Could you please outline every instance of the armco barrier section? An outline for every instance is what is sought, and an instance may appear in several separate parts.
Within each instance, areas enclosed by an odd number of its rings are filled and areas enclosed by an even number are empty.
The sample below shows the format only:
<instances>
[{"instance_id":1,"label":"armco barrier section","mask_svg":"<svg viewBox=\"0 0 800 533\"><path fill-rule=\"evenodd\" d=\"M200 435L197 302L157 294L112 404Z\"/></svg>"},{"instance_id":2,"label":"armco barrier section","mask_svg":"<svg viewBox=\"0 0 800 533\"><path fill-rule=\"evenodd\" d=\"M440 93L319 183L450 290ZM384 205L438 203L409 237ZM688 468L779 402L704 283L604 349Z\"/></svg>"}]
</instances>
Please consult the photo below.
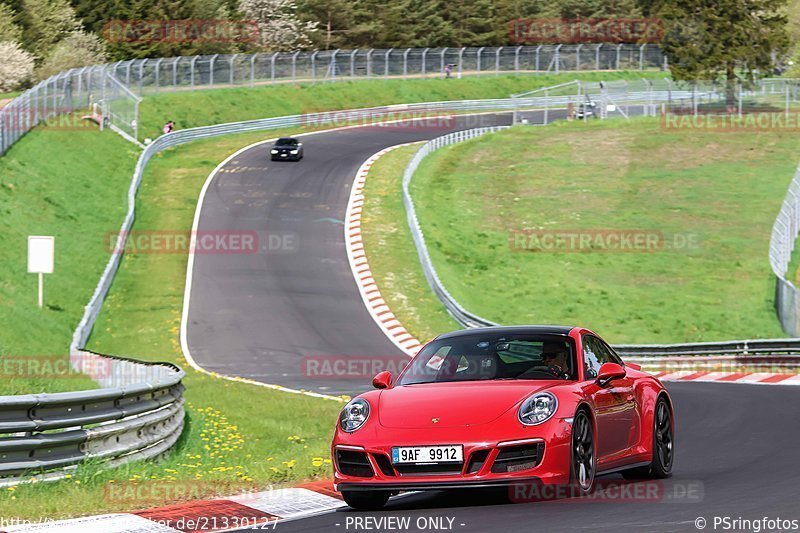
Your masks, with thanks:
<instances>
[{"instance_id":1,"label":"armco barrier section","mask_svg":"<svg viewBox=\"0 0 800 533\"><path fill-rule=\"evenodd\" d=\"M115 466L132 461L154 458L169 450L180 437L184 424L183 371L173 365L141 362L105 356L84 351L75 351L71 356L72 365L77 369L93 369L87 373L105 388L93 390L47 394L35 394L0 397L0 486L13 485L34 477L39 480L53 480L62 478L78 465L88 459L102 461L107 466Z\"/></svg>"},{"instance_id":2,"label":"armco barrier section","mask_svg":"<svg viewBox=\"0 0 800 533\"><path fill-rule=\"evenodd\" d=\"M784 331L791 335L800 336L800 292L793 282L786 277L791 275L788 271L800 229L800 168L795 173L772 229L769 252L770 263L777 280L775 299L776 310Z\"/></svg>"}]
</instances>

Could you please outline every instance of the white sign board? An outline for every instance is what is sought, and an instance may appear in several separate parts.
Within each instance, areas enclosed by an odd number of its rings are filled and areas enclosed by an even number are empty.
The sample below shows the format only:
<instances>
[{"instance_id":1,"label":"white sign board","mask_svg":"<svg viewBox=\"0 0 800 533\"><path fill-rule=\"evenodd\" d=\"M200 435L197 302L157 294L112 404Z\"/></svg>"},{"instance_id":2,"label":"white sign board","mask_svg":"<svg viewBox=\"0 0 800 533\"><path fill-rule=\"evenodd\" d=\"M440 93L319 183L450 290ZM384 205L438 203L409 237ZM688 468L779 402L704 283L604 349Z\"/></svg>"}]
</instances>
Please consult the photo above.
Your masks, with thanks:
<instances>
[{"instance_id":1,"label":"white sign board","mask_svg":"<svg viewBox=\"0 0 800 533\"><path fill-rule=\"evenodd\" d=\"M54 237L50 236L28 236L28 266L27 268L29 273L43 273L48 274L53 273L54 267Z\"/></svg>"}]
</instances>

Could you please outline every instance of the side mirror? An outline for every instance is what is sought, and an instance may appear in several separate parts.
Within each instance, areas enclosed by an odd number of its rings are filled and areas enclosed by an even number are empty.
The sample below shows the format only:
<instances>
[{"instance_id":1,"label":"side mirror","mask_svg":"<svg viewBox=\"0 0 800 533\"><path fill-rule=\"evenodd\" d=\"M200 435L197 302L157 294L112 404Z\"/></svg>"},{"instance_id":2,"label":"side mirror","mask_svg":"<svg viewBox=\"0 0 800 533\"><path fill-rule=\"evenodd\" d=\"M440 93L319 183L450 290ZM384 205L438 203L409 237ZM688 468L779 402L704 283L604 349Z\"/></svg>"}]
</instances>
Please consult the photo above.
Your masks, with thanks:
<instances>
[{"instance_id":1,"label":"side mirror","mask_svg":"<svg viewBox=\"0 0 800 533\"><path fill-rule=\"evenodd\" d=\"M640 371L641 369L641 365L634 363L627 363L626 361L625 366L637 371Z\"/></svg>"},{"instance_id":2,"label":"side mirror","mask_svg":"<svg viewBox=\"0 0 800 533\"><path fill-rule=\"evenodd\" d=\"M600 386L604 386L608 383L616 379L620 379L626 376L625 368L613 362L608 362L603 364L600 368L595 382Z\"/></svg>"},{"instance_id":3,"label":"side mirror","mask_svg":"<svg viewBox=\"0 0 800 533\"><path fill-rule=\"evenodd\" d=\"M387 389L391 387L392 383L392 376L390 371L384 371L379 373L374 377L372 382L373 386L377 389Z\"/></svg>"}]
</instances>

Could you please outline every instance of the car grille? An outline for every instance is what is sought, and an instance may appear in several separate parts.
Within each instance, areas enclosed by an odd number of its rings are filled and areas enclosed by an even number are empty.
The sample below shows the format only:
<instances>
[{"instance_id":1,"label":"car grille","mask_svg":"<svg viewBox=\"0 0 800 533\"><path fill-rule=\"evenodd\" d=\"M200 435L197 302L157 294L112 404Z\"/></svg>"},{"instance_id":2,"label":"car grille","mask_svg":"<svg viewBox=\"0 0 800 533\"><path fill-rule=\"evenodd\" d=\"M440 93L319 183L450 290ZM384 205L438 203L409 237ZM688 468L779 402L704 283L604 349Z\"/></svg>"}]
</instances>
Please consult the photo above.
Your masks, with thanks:
<instances>
[{"instance_id":1,"label":"car grille","mask_svg":"<svg viewBox=\"0 0 800 533\"><path fill-rule=\"evenodd\" d=\"M501 448L499 453L492 464L491 473L502 473L515 472L532 468L538 465L543 455L544 447L544 443L535 443Z\"/></svg>"},{"instance_id":2,"label":"car grille","mask_svg":"<svg viewBox=\"0 0 800 533\"><path fill-rule=\"evenodd\" d=\"M396 475L391 463L389 457L383 454L373 453L372 455L381 471L385 476L390 476L394 477Z\"/></svg>"},{"instance_id":3,"label":"car grille","mask_svg":"<svg viewBox=\"0 0 800 533\"><path fill-rule=\"evenodd\" d=\"M367 457L366 453L362 452L345 450L336 450L336 460L339 471L344 475L356 477L374 477L374 472Z\"/></svg>"},{"instance_id":4,"label":"car grille","mask_svg":"<svg viewBox=\"0 0 800 533\"><path fill-rule=\"evenodd\" d=\"M473 474L478 472L482 468L486 461L488 457L490 450L487 449L483 450L478 450L471 454L465 474Z\"/></svg>"},{"instance_id":5,"label":"car grille","mask_svg":"<svg viewBox=\"0 0 800 533\"><path fill-rule=\"evenodd\" d=\"M461 474L463 463L447 463L445 464L395 464L394 467L400 475L456 475Z\"/></svg>"}]
</instances>

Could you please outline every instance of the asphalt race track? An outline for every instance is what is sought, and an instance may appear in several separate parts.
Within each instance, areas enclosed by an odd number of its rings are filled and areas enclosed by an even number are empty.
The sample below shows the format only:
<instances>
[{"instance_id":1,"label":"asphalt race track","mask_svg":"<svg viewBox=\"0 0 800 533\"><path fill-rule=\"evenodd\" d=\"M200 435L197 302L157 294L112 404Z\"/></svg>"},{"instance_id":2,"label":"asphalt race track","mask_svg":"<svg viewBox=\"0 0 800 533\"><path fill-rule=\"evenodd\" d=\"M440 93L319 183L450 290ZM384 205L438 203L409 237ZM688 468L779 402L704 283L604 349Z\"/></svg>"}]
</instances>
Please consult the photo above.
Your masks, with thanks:
<instances>
[{"instance_id":1,"label":"asphalt race track","mask_svg":"<svg viewBox=\"0 0 800 533\"><path fill-rule=\"evenodd\" d=\"M255 254L195 254L187 328L188 345L195 362L209 370L289 387L333 394L352 394L368 387L369 379L321 379L306 373L308 357L404 357L372 321L361 300L346 257L342 222L354 174L362 162L380 149L401 143L426 139L448 133L440 128L373 126L304 136L305 158L299 163L269 162L269 145L254 147L233 158L214 178L203 201L198 230L216 232L257 232L261 249ZM672 479L658 482L638 481L639 493L612 487L600 490L593 501L566 498L550 501L507 503L507 494L472 491L405 495L392 500L383 512L361 513L347 509L276 525L283 531L431 531L433 522L423 522L426 518L439 519L444 530L463 531L698 531L695 520L704 518L707 531L723 531L722 525L714 529L714 517L800 520L799 494L800 464L796 459L800 436L800 387L701 383L668 383L676 411L676 461ZM510 114L460 117L450 130L509 123ZM378 520L388 517L411 518L408 527L397 529L376 521L354 527L354 518ZM621 480L617 474L597 480ZM563 113L550 112L551 118L563 118Z\"/></svg>"},{"instance_id":2,"label":"asphalt race track","mask_svg":"<svg viewBox=\"0 0 800 533\"><path fill-rule=\"evenodd\" d=\"M215 253L195 254L187 328L187 341L193 359L205 369L287 387L331 394L351 393L370 387L370 376L353 379L321 378L308 361L323 363L342 358L354 358L360 361L382 357L405 357L375 324L361 300L346 256L343 223L350 190L357 169L370 155L392 145L433 138L456 130L511 123L511 114L462 116L453 121L363 127L304 136L305 157L298 163L269 161L269 144L247 150L224 166L210 184L202 205L197 232L224 233L247 235L255 231L261 248L257 254ZM550 116L564 118L565 112L551 112Z\"/></svg>"}]
</instances>

